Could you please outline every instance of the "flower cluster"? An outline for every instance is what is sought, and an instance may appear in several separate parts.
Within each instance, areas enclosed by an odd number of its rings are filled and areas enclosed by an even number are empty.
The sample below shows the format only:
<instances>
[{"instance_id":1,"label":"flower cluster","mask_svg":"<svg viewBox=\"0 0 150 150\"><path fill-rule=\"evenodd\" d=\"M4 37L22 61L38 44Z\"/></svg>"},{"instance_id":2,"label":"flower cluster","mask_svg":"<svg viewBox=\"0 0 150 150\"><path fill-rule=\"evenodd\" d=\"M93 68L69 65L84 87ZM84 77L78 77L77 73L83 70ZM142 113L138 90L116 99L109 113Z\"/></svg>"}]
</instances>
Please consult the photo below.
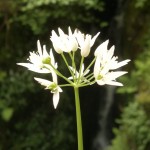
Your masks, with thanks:
<instances>
[{"instance_id":1,"label":"flower cluster","mask_svg":"<svg viewBox=\"0 0 150 150\"><path fill-rule=\"evenodd\" d=\"M94 57L90 64L85 68L84 59L90 54L91 48L94 44L95 40L96 40L100 33L99 32L93 37L90 35L81 33L79 30L71 31L70 26L68 29L68 34L65 34L59 27L58 31L58 35L53 29L50 39L53 45L55 51L61 56L65 63L71 75L70 77L66 77L58 70L58 66L54 58L53 51L51 48L49 53L47 52L45 44L42 49L39 39L37 42L37 52L30 52L30 55L28 59L29 63L19 63L17 64L27 68L32 71L39 73L50 73L52 77L51 81L44 79L35 77L34 79L37 81L47 89L49 89L53 95L53 100L54 108L56 108L59 101L59 95L62 91L62 87L68 86L77 87L81 87L91 85L97 82L98 85L105 85L105 84L118 86L122 86L122 83L116 81L117 78L127 73L128 72L122 71L117 71L115 70L125 65L130 61L129 59L119 62L116 60L119 58L114 56L114 51L115 47L113 46L108 50L108 45L109 41L107 40L97 47L94 53ZM57 76L62 78L68 83L63 85L58 84ZM79 56L74 54L80 52L81 60L79 66L75 60L78 59L79 61ZM71 64L67 63L70 62L66 59L65 55L69 55L71 60ZM95 67L91 70L92 65Z\"/></svg>"}]
</instances>

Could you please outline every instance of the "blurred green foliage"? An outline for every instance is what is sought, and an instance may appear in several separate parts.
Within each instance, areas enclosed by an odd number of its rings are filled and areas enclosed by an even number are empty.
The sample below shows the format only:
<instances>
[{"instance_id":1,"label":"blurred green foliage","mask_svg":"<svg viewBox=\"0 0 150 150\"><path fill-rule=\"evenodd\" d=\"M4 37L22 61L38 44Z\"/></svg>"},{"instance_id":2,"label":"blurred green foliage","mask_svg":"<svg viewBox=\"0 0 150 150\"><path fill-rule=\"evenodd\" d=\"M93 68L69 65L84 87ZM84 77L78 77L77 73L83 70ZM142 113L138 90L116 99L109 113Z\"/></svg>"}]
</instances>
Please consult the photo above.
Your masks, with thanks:
<instances>
[{"instance_id":1,"label":"blurred green foliage","mask_svg":"<svg viewBox=\"0 0 150 150\"><path fill-rule=\"evenodd\" d=\"M150 123L149 114L147 114L142 106L136 101L134 102L130 102L129 104L124 110L121 116L121 119L118 119L117 122L122 125L120 125L119 129L114 129L114 132L116 136L116 138L112 140L112 146L107 150L145 150L149 150L150 146L150 130L149 132Z\"/></svg>"},{"instance_id":2,"label":"blurred green foliage","mask_svg":"<svg viewBox=\"0 0 150 150\"><path fill-rule=\"evenodd\" d=\"M122 82L127 83L125 84L127 85L122 88L118 89L118 93L126 95L128 94L129 103L124 109L122 113L121 118L116 121L120 125L119 129L115 128L114 133L116 137L112 140L112 146L107 150L149 150L150 148L150 118L150 96L149 98L150 92L150 72L149 68L150 64L150 44L147 50L146 48L142 55L140 55L138 59L135 62L135 68L131 73L129 77L125 76L127 77L122 78Z\"/></svg>"},{"instance_id":3,"label":"blurred green foliage","mask_svg":"<svg viewBox=\"0 0 150 150\"><path fill-rule=\"evenodd\" d=\"M145 0L141 1L139 0L135 0L128 8L128 13L133 14L128 17L130 17L128 26L126 26L127 35L130 37L130 42L128 41L129 44L125 47L132 51L131 56L133 59L131 63L133 64L130 67L130 72L128 75L121 78L121 82L123 82L125 86L118 89L118 93L120 94L122 98L126 96L126 105L122 112L120 119L117 119L117 122L120 128L114 128L114 132L115 136L110 147L109 146L108 150L149 150L150 148L150 68L149 70L150 64L150 22L148 18L150 17L150 13L149 8L150 2ZM128 16L128 14L125 15ZM135 29L132 28L135 27Z\"/></svg>"},{"instance_id":4,"label":"blurred green foliage","mask_svg":"<svg viewBox=\"0 0 150 150\"><path fill-rule=\"evenodd\" d=\"M136 0L135 3L135 7L137 8L141 8L145 7L145 6L148 2L148 0Z\"/></svg>"}]
</instances>

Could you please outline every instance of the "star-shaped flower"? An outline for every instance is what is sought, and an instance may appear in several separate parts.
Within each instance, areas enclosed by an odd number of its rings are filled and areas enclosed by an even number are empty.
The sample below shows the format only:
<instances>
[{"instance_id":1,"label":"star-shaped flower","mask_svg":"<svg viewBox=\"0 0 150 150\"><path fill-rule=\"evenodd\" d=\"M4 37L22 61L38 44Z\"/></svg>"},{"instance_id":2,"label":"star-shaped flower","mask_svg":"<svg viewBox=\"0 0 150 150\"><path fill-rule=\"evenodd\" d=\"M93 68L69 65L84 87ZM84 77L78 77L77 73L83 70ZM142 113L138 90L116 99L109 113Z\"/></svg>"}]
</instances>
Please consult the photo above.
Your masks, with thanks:
<instances>
[{"instance_id":1,"label":"star-shaped flower","mask_svg":"<svg viewBox=\"0 0 150 150\"><path fill-rule=\"evenodd\" d=\"M108 84L111 85L122 86L122 83L117 82L115 81L116 79L117 78L127 73L128 72L122 71L114 71L114 70L119 68L125 65L130 61L129 59L119 62L117 60L118 57L113 56L114 54L114 46L111 47L110 50L107 50L108 41L106 41L99 46L98 47L95 52L96 60L94 67L94 75L96 82L100 85Z\"/></svg>"},{"instance_id":2,"label":"star-shaped flower","mask_svg":"<svg viewBox=\"0 0 150 150\"><path fill-rule=\"evenodd\" d=\"M56 81L55 79L55 81L51 81L40 78L35 78L37 77L33 78L40 83L42 85L46 87L45 89L47 89L51 90L51 93L53 93L53 103L55 110L57 106L59 101L60 95L59 93L63 91L62 90L58 85Z\"/></svg>"},{"instance_id":3,"label":"star-shaped flower","mask_svg":"<svg viewBox=\"0 0 150 150\"><path fill-rule=\"evenodd\" d=\"M55 59L52 57L55 57L51 54L53 53L51 51L49 55L46 49L46 47L44 44L43 49L42 51L41 45L39 39L37 42L37 46L38 50L37 53L33 52L30 52L30 57L29 55L28 61L31 63L17 63L17 64L25 67L32 71L40 73L49 73L51 72L51 68L50 64L52 63L52 59Z\"/></svg>"}]
</instances>

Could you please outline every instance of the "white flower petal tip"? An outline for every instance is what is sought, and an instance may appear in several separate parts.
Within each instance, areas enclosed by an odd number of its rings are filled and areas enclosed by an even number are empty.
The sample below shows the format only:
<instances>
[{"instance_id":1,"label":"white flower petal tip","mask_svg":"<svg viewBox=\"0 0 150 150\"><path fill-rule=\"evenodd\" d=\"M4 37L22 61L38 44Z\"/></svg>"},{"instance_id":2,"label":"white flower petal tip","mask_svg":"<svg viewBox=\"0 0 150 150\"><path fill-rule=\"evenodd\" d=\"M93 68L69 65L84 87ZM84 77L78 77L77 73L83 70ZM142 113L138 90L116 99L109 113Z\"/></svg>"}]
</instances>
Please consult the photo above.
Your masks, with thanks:
<instances>
[{"instance_id":1,"label":"white flower petal tip","mask_svg":"<svg viewBox=\"0 0 150 150\"><path fill-rule=\"evenodd\" d=\"M95 41L99 35L100 33L99 31L91 40L90 47L92 47L94 45Z\"/></svg>"},{"instance_id":2,"label":"white flower petal tip","mask_svg":"<svg viewBox=\"0 0 150 150\"><path fill-rule=\"evenodd\" d=\"M34 77L35 80L42 85L46 87L47 90L48 86L49 86L54 82L51 82L51 81L40 78L38 78Z\"/></svg>"},{"instance_id":3,"label":"white flower petal tip","mask_svg":"<svg viewBox=\"0 0 150 150\"><path fill-rule=\"evenodd\" d=\"M59 101L59 96L60 98L59 92L57 92L53 94L53 104L55 109L56 109Z\"/></svg>"},{"instance_id":4,"label":"white flower petal tip","mask_svg":"<svg viewBox=\"0 0 150 150\"><path fill-rule=\"evenodd\" d=\"M99 45L95 51L94 54L95 56L102 55L104 53L106 53L109 41L110 40L106 40L106 41Z\"/></svg>"},{"instance_id":5,"label":"white flower petal tip","mask_svg":"<svg viewBox=\"0 0 150 150\"><path fill-rule=\"evenodd\" d=\"M51 71L45 68L42 69L33 64L27 63L18 63L16 64L27 68L28 68L28 70L38 73L45 73L43 74L51 73Z\"/></svg>"},{"instance_id":6,"label":"white flower petal tip","mask_svg":"<svg viewBox=\"0 0 150 150\"><path fill-rule=\"evenodd\" d=\"M60 94L59 93L64 91L58 86L57 87L57 88L55 92L53 94L53 104L55 109L56 109L60 98Z\"/></svg>"}]
</instances>

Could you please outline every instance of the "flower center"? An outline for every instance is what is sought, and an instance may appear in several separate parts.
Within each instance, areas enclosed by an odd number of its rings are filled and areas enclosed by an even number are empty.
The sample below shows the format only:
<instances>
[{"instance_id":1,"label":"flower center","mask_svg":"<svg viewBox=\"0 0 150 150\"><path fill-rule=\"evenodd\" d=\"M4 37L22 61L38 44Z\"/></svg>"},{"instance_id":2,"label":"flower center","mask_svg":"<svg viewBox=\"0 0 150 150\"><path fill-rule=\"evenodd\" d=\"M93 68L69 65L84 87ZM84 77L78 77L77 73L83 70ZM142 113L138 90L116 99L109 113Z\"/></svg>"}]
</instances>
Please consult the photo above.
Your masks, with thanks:
<instances>
[{"instance_id":1,"label":"flower center","mask_svg":"<svg viewBox=\"0 0 150 150\"><path fill-rule=\"evenodd\" d=\"M51 58L50 57L46 57L42 59L42 63L45 64L50 64L51 62Z\"/></svg>"},{"instance_id":2,"label":"flower center","mask_svg":"<svg viewBox=\"0 0 150 150\"><path fill-rule=\"evenodd\" d=\"M47 87L52 91L50 92L55 93L57 89L57 84L53 82L52 84Z\"/></svg>"},{"instance_id":3,"label":"flower center","mask_svg":"<svg viewBox=\"0 0 150 150\"><path fill-rule=\"evenodd\" d=\"M100 73L97 77L97 80L101 80L103 77Z\"/></svg>"}]
</instances>

